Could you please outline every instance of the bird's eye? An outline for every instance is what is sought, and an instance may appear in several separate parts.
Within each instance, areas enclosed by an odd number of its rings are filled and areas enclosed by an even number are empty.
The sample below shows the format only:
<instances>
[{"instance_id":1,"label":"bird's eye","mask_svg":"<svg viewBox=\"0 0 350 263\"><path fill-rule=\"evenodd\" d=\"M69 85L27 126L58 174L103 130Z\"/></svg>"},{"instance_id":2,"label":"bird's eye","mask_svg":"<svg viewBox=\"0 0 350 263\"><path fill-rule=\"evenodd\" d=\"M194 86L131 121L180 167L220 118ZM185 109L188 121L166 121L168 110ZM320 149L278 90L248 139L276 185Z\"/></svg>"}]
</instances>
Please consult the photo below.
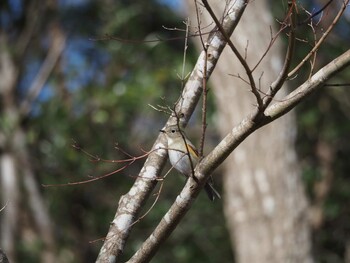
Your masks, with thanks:
<instances>
[{"instance_id":1,"label":"bird's eye","mask_svg":"<svg viewBox=\"0 0 350 263\"><path fill-rule=\"evenodd\" d=\"M177 130L173 129L172 128L171 133L175 133L176 131Z\"/></svg>"}]
</instances>

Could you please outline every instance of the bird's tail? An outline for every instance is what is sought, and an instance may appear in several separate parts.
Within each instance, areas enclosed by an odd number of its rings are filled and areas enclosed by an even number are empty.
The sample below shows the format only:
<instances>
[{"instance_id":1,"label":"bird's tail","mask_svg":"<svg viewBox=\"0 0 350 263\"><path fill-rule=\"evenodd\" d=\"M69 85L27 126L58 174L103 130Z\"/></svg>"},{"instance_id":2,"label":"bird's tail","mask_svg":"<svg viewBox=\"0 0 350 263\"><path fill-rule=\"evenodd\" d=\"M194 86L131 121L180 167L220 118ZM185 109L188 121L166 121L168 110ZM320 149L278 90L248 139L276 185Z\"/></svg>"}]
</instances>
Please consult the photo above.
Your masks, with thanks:
<instances>
[{"instance_id":1,"label":"bird's tail","mask_svg":"<svg viewBox=\"0 0 350 263\"><path fill-rule=\"evenodd\" d=\"M213 201L215 200L215 198L221 199L221 197L217 190L214 187L212 181L211 177L207 182L204 187L207 194L210 200Z\"/></svg>"}]
</instances>

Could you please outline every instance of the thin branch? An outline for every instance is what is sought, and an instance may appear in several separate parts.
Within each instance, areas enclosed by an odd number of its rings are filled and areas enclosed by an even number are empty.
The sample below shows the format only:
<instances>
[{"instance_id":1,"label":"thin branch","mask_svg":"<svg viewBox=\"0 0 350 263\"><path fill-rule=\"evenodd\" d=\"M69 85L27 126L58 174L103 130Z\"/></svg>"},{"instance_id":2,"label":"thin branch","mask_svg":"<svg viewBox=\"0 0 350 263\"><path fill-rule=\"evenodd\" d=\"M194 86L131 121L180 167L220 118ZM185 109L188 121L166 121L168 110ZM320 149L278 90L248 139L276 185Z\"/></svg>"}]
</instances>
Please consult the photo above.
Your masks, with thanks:
<instances>
[{"instance_id":1,"label":"thin branch","mask_svg":"<svg viewBox=\"0 0 350 263\"><path fill-rule=\"evenodd\" d=\"M263 102L259 92L256 86L256 84L254 78L252 74L252 71L247 63L247 62L237 49L230 39L229 35L225 32L225 30L215 15L209 4L206 0L202 0L203 3L205 7L214 21L216 25L216 26L222 34L225 39L233 52L236 56L245 70L249 80L252 92L256 98L258 105L258 111L261 111L263 108ZM244 1L246 5L250 1ZM227 11L230 12L230 10Z\"/></svg>"},{"instance_id":2,"label":"thin branch","mask_svg":"<svg viewBox=\"0 0 350 263\"><path fill-rule=\"evenodd\" d=\"M290 27L288 42L288 46L282 69L277 78L271 85L269 88L269 92L267 98L266 96L263 102L264 102L264 110L269 105L277 93L281 88L285 82L291 63L294 52L295 40L295 16L296 8L295 3L292 3L289 9L289 21Z\"/></svg>"},{"instance_id":3,"label":"thin branch","mask_svg":"<svg viewBox=\"0 0 350 263\"><path fill-rule=\"evenodd\" d=\"M172 113L172 111L167 107L161 105L157 105L157 107L150 104L147 105L149 106L156 111L163 113L165 113L165 114L170 116Z\"/></svg>"},{"instance_id":4,"label":"thin branch","mask_svg":"<svg viewBox=\"0 0 350 263\"><path fill-rule=\"evenodd\" d=\"M198 31L200 39L202 46L202 47L205 51L206 47L203 39L203 35L201 29L201 23L199 11L197 0L194 0L195 8L196 12L196 16L198 28Z\"/></svg>"},{"instance_id":5,"label":"thin branch","mask_svg":"<svg viewBox=\"0 0 350 263\"><path fill-rule=\"evenodd\" d=\"M293 70L288 73L288 78L290 78L295 74L296 74L299 69L304 65L306 61L308 61L311 56L319 49L321 45L325 40L329 34L333 29L336 24L339 20L346 9L347 5L349 4L349 0L345 0L342 7L339 11L332 23L324 33L317 43L312 49L304 58Z\"/></svg>"},{"instance_id":6,"label":"thin branch","mask_svg":"<svg viewBox=\"0 0 350 263\"><path fill-rule=\"evenodd\" d=\"M272 35L272 30L270 26L271 37L270 41L265 51L260 58L256 64L251 70L253 73L260 64L266 56L273 45L277 39L280 34L284 31L287 26L285 23L282 23L282 25L278 32L273 36ZM246 55L245 58L246 60Z\"/></svg>"},{"instance_id":7,"label":"thin branch","mask_svg":"<svg viewBox=\"0 0 350 263\"><path fill-rule=\"evenodd\" d=\"M207 86L207 79L206 75L207 69L207 63L208 55L206 50L206 55L204 64L204 68L203 87L202 106L202 122L201 120L202 126L202 130L201 134L199 152L199 156L201 157L203 156L206 130L207 126L207 95L208 91Z\"/></svg>"},{"instance_id":8,"label":"thin branch","mask_svg":"<svg viewBox=\"0 0 350 263\"><path fill-rule=\"evenodd\" d=\"M156 197L154 201L148 210L142 215L137 219L135 220L131 226L131 227L139 222L148 215L150 211L154 208L155 204L158 202L160 195L161 192L164 184L164 181L162 181L159 188L158 192L154 195L156 195Z\"/></svg>"},{"instance_id":9,"label":"thin branch","mask_svg":"<svg viewBox=\"0 0 350 263\"><path fill-rule=\"evenodd\" d=\"M309 17L305 20L297 24L299 26L307 23L312 20L312 18L316 17L319 14L325 10L333 1L334 0L329 0L321 9L314 13L309 16L311 17Z\"/></svg>"},{"instance_id":10,"label":"thin branch","mask_svg":"<svg viewBox=\"0 0 350 263\"><path fill-rule=\"evenodd\" d=\"M200 141L199 152L199 156L201 157L203 156L204 148L205 136L207 124L206 122L207 108L207 78L206 74L207 70L208 52L208 45L203 41L203 37L201 34L201 24L199 10L197 3L197 0L194 1L195 5L196 15L198 27L198 30L200 35L200 39L205 56L203 70L203 75L204 73L203 80L202 79L203 83L202 104L202 129Z\"/></svg>"},{"instance_id":11,"label":"thin branch","mask_svg":"<svg viewBox=\"0 0 350 263\"><path fill-rule=\"evenodd\" d=\"M133 164L136 160L136 159L126 164L120 168L109 173L90 179L82 181L65 183L63 184L42 184L43 187L56 187L71 186L80 185L89 183L97 181L115 174L125 169L129 166Z\"/></svg>"},{"instance_id":12,"label":"thin branch","mask_svg":"<svg viewBox=\"0 0 350 263\"><path fill-rule=\"evenodd\" d=\"M313 55L311 59L310 60L310 70L308 79L309 78L314 74L314 68L316 63L317 55L317 50ZM314 41L314 47L317 43L317 36L316 31L313 25L313 24L311 20L310 27L313 33Z\"/></svg>"},{"instance_id":13,"label":"thin branch","mask_svg":"<svg viewBox=\"0 0 350 263\"><path fill-rule=\"evenodd\" d=\"M185 76L185 70L186 58L188 46L188 40L189 30L190 22L188 17L185 23L186 27L186 33L184 46L183 59L182 70L181 77L182 89L183 89L185 82L186 77Z\"/></svg>"},{"instance_id":14,"label":"thin branch","mask_svg":"<svg viewBox=\"0 0 350 263\"><path fill-rule=\"evenodd\" d=\"M281 101L274 104L267 108L264 114L270 118L275 119L284 114L296 106L302 100L307 96L308 96L318 88L322 86L326 85L327 80L350 65L350 50L348 50L322 68L316 73L308 80L297 89L292 92Z\"/></svg>"}]
</instances>

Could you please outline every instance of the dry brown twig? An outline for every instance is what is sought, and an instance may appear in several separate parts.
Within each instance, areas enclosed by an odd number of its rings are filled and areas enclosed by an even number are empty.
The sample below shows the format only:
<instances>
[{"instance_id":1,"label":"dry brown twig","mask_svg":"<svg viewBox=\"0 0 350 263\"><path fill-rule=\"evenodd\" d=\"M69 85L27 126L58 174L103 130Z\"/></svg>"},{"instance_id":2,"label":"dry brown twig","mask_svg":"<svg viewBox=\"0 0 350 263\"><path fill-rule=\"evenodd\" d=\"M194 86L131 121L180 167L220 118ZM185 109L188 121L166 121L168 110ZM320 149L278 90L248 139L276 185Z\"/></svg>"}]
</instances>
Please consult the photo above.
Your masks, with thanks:
<instances>
[{"instance_id":1,"label":"dry brown twig","mask_svg":"<svg viewBox=\"0 0 350 263\"><path fill-rule=\"evenodd\" d=\"M207 10L221 33L227 42L227 43L233 52L240 62L244 69L248 77L250 83L251 91L254 95L256 98L258 106L258 111L260 111L263 107L263 102L259 92L256 86L256 84L254 78L252 74L252 71L244 58L240 53L233 43L230 39L230 38L227 34L211 8L207 0L203 0L202 2ZM228 7L227 11L229 14L230 10Z\"/></svg>"},{"instance_id":2,"label":"dry brown twig","mask_svg":"<svg viewBox=\"0 0 350 263\"><path fill-rule=\"evenodd\" d=\"M199 152L199 156L202 157L203 155L204 149L205 137L207 125L206 119L207 117L207 95L208 91L207 86L207 78L206 74L207 70L208 54L208 44L204 42L203 37L201 33L202 32L201 27L201 23L200 14L198 6L197 1L194 1L195 5L196 15L198 30L200 37L201 44L205 55L204 54L205 59L204 60L203 71L202 88L203 86L202 99L202 130L200 140Z\"/></svg>"},{"instance_id":3,"label":"dry brown twig","mask_svg":"<svg viewBox=\"0 0 350 263\"><path fill-rule=\"evenodd\" d=\"M348 4L349 4L349 0L344 0L342 6L342 8L340 9L330 25L321 37L310 51L295 68L288 73L288 78L290 78L297 73L300 69L310 58L310 57L314 55L328 36L333 29L336 24L342 16L345 11Z\"/></svg>"},{"instance_id":4,"label":"dry brown twig","mask_svg":"<svg viewBox=\"0 0 350 263\"><path fill-rule=\"evenodd\" d=\"M294 52L295 42L295 15L296 5L294 1L290 6L289 9L287 18L285 18L289 20L289 27L288 44L287 51L285 57L283 66L276 80L270 85L269 89L268 96L265 97L263 101L264 106L263 107L263 111L268 107L279 90L281 89L287 78L288 73L291 63Z\"/></svg>"},{"instance_id":5,"label":"dry brown twig","mask_svg":"<svg viewBox=\"0 0 350 263\"><path fill-rule=\"evenodd\" d=\"M90 183L106 178L115 174L119 173L127 168L137 161L145 158L154 151L160 150L158 149L154 149L150 151L146 151L142 149L141 150L144 154L137 156L133 156L124 150L116 144L114 149L116 149L130 158L124 159L110 160L101 158L101 157L92 154L83 149L76 141L73 141L72 147L90 158L89 161L93 162L116 163L120 164L124 164L123 166L113 171L90 179L73 182L71 182L60 184L42 184L43 187L55 187L72 186L85 184ZM161 178L156 178L156 180L160 181L164 180Z\"/></svg>"}]
</instances>

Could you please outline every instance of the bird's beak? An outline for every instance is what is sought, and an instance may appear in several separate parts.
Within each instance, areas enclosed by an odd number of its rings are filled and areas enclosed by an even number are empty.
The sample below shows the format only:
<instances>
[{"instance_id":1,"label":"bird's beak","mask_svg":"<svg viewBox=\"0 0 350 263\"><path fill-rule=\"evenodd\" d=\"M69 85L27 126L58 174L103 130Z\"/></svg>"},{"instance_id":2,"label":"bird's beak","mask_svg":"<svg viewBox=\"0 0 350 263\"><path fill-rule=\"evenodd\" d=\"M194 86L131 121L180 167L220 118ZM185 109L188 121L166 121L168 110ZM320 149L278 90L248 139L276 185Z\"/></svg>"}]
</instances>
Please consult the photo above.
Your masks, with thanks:
<instances>
[{"instance_id":1,"label":"bird's beak","mask_svg":"<svg viewBox=\"0 0 350 263\"><path fill-rule=\"evenodd\" d=\"M159 130L160 132L165 133L165 130L161 130L163 129Z\"/></svg>"}]
</instances>

